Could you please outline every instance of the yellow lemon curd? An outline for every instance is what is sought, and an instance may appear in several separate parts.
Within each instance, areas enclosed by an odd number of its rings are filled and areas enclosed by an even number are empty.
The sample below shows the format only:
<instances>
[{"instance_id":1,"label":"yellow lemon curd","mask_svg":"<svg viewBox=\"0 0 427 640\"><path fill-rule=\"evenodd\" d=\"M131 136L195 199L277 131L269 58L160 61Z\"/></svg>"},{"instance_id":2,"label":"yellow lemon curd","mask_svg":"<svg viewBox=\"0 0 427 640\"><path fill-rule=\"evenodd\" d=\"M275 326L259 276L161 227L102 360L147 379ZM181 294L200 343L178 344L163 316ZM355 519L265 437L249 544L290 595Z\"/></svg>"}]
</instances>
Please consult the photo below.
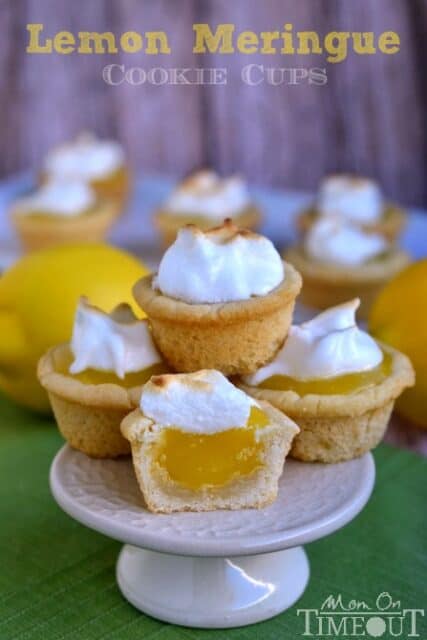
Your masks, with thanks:
<instances>
[{"instance_id":1,"label":"yellow lemon curd","mask_svg":"<svg viewBox=\"0 0 427 640\"><path fill-rule=\"evenodd\" d=\"M166 471L171 480L189 489L197 490L203 487L220 487L226 485L236 478L249 475L262 466L261 455L264 446L257 441L256 432L270 423L269 419L265 413L257 407L253 406L245 428L231 428L218 433L203 435L183 431L176 428L166 428L162 430L161 436L155 455L156 463Z\"/></svg>"},{"instance_id":2,"label":"yellow lemon curd","mask_svg":"<svg viewBox=\"0 0 427 640\"><path fill-rule=\"evenodd\" d=\"M370 370L321 379L301 380L282 375L275 375L268 378L258 385L259 388L282 391L293 391L302 396L309 394L327 395L348 394L356 392L381 383L391 374L392 364L392 356L383 351L383 360L378 366Z\"/></svg>"},{"instance_id":3,"label":"yellow lemon curd","mask_svg":"<svg viewBox=\"0 0 427 640\"><path fill-rule=\"evenodd\" d=\"M70 374L69 368L73 360L72 352L69 353L56 368L58 372L80 381L85 384L99 385L100 384L116 384L126 388L141 386L147 382L153 375L160 375L168 372L167 366L163 363L157 363L147 368L137 372L127 373L122 379L113 372L101 371L93 369L88 369L76 374Z\"/></svg>"}]
</instances>

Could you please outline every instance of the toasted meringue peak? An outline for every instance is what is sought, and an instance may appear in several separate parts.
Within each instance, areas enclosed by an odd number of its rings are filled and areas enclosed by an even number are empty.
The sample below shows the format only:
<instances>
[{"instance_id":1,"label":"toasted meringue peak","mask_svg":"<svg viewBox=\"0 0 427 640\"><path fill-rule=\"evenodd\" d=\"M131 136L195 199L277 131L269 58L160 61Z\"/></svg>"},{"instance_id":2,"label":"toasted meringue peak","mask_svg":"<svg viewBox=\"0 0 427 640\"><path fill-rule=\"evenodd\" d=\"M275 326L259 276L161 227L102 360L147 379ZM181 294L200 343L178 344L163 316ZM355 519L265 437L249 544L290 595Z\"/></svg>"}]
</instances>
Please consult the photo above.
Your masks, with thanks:
<instances>
[{"instance_id":1,"label":"toasted meringue peak","mask_svg":"<svg viewBox=\"0 0 427 640\"><path fill-rule=\"evenodd\" d=\"M128 305L123 304L118 306L109 314L90 304L86 298L82 297L79 302L76 313L71 344L71 350L74 356L74 360L70 367L70 374L76 374L88 369L113 372L121 379L128 373L141 371L153 365L162 361L161 357L155 346L146 320L138 320Z\"/></svg>"},{"instance_id":2,"label":"toasted meringue peak","mask_svg":"<svg viewBox=\"0 0 427 640\"><path fill-rule=\"evenodd\" d=\"M315 380L371 370L382 362L383 356L381 349L371 336L357 327L355 313L360 304L359 298L324 311L311 320L300 325L291 326L287 339L273 361L253 374L244 378L245 382L250 385L257 385L274 375L284 375L299 380Z\"/></svg>"},{"instance_id":3,"label":"toasted meringue peak","mask_svg":"<svg viewBox=\"0 0 427 640\"><path fill-rule=\"evenodd\" d=\"M226 376L215 370L202 370L194 373L182 374L167 374L153 377L143 388L140 401L141 412L160 427L178 428L187 432L210 434L233 428L244 428L247 424L251 408L255 404L254 400L227 380Z\"/></svg>"},{"instance_id":4,"label":"toasted meringue peak","mask_svg":"<svg viewBox=\"0 0 427 640\"><path fill-rule=\"evenodd\" d=\"M266 295L284 280L284 267L280 256L269 239L250 231L238 229L229 219L220 227L204 232L193 225L187 225L180 230L175 241L164 254L159 267L158 275L154 278L153 286L164 294L194 304L228 302L248 299L252 296Z\"/></svg>"}]
</instances>

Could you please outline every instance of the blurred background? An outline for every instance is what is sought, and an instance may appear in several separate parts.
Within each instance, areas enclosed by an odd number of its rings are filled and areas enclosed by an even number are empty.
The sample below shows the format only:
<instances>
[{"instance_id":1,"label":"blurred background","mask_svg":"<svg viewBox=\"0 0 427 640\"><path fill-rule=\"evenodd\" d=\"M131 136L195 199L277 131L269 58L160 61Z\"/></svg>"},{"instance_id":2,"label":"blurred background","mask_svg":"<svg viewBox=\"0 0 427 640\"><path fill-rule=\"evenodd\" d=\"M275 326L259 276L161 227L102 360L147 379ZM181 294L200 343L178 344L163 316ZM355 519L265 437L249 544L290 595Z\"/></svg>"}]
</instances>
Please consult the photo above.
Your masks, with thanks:
<instances>
[{"instance_id":1,"label":"blurred background","mask_svg":"<svg viewBox=\"0 0 427 640\"><path fill-rule=\"evenodd\" d=\"M240 171L255 184L313 191L323 173L338 170L355 171L378 179L388 197L409 205L427 206L427 138L425 122L427 98L427 49L425 42L427 7L426 0L298 0L196 0L150 0L92 0L88 2L69 2L65 0L3 0L0 5L0 178L38 165L48 148L87 128L122 142L136 171L181 176L197 166L210 165L222 172ZM280 30L285 22L292 22L295 30L315 30L322 34L332 30L398 31L402 50L396 55L350 55L343 63L327 64L324 56L293 56L193 55L192 23L236 23L236 30ZM51 36L61 30L111 32L163 30L168 33L172 55L149 56L142 53L109 55L28 55L25 50L28 38L25 25L32 22L45 24L44 36ZM129 66L202 67L228 67L228 86L154 86L150 84L109 86L102 79L102 67L112 62ZM250 62L273 66L327 67L328 85L270 86L266 84L250 87L240 81L241 66Z\"/></svg>"}]
</instances>

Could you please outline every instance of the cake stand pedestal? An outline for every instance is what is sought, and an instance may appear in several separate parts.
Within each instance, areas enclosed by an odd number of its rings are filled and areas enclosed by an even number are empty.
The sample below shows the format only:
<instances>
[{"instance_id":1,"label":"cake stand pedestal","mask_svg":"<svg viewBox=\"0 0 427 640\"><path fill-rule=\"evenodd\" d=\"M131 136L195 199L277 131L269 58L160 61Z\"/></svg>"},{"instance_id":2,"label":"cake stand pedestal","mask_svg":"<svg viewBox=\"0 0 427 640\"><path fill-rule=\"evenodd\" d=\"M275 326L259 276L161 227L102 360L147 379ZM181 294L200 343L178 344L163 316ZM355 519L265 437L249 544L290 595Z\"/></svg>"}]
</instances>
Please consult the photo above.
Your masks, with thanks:
<instances>
[{"instance_id":1,"label":"cake stand pedestal","mask_svg":"<svg viewBox=\"0 0 427 640\"><path fill-rule=\"evenodd\" d=\"M72 517L90 528L125 543L117 561L117 582L124 597L141 611L161 620L190 627L225 628L247 625L267 619L289 608L302 594L309 580L309 564L302 545L323 537L341 528L357 515L367 502L374 486L375 468L371 453L350 462L331 465L309 464L290 460L286 462L277 500L269 507L259 510L221 511L201 513L153 514L146 510L135 478L130 459L110 460L94 460L64 445L54 460L50 475L51 490L58 504Z\"/></svg>"}]
</instances>

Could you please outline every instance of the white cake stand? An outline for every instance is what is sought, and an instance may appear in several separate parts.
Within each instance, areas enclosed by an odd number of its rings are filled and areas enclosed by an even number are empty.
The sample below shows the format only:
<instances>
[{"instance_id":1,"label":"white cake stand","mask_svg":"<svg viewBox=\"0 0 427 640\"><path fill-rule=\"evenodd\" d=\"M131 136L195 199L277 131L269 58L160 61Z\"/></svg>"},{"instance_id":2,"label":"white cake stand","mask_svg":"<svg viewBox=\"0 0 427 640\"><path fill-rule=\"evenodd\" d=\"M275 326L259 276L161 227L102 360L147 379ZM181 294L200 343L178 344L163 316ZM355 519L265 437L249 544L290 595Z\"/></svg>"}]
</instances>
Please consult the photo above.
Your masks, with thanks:
<instances>
[{"instance_id":1,"label":"white cake stand","mask_svg":"<svg viewBox=\"0 0 427 640\"><path fill-rule=\"evenodd\" d=\"M261 510L223 511L203 513L153 514L146 510L133 471L130 459L110 460L94 460L64 445L53 461L50 476L51 490L58 504L71 516L88 527L125 543L117 561L117 579L121 592L136 608L160 620L191 627L226 628L251 624L274 616L288 608L302 595L309 579L309 564L302 545L327 535L342 527L358 514L368 500L374 484L375 468L371 454L349 462L332 465L308 464L287 460L280 484L279 496L273 505Z\"/></svg>"}]
</instances>

